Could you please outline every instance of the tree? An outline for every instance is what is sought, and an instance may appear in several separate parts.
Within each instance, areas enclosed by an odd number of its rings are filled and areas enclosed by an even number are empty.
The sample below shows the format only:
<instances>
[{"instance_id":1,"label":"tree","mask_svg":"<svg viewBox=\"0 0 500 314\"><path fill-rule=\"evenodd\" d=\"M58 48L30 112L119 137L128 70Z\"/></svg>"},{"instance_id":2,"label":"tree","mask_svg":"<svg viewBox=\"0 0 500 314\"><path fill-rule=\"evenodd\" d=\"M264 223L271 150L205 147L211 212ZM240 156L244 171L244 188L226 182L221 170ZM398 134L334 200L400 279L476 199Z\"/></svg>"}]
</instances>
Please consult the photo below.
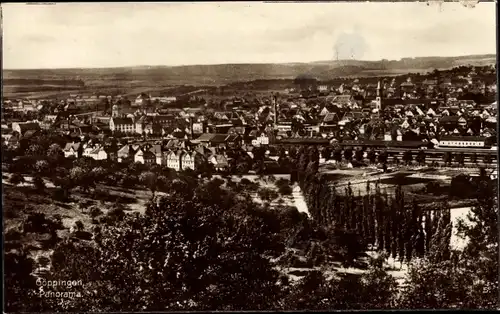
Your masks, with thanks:
<instances>
[{"instance_id":1,"label":"tree","mask_svg":"<svg viewBox=\"0 0 500 314\"><path fill-rule=\"evenodd\" d=\"M371 148L368 152L368 156L367 154L368 159L371 163L375 163L377 157L376 152L372 149Z\"/></svg>"},{"instance_id":2,"label":"tree","mask_svg":"<svg viewBox=\"0 0 500 314\"><path fill-rule=\"evenodd\" d=\"M384 309L393 308L398 289L397 281L383 269L383 260L372 260L368 272L363 275L361 279L363 283L363 298L367 304L362 308L369 309ZM373 291L377 291L377 293L373 295Z\"/></svg>"},{"instance_id":3,"label":"tree","mask_svg":"<svg viewBox=\"0 0 500 314\"><path fill-rule=\"evenodd\" d=\"M476 164L477 162L477 153L473 153L471 156L471 158L470 158L472 163Z\"/></svg>"},{"instance_id":4,"label":"tree","mask_svg":"<svg viewBox=\"0 0 500 314\"><path fill-rule=\"evenodd\" d=\"M398 303L399 308L418 309L440 309L463 308L470 308L474 305L468 296L467 287L472 285L471 274L466 269L456 268L451 261L445 261L438 263L432 263L427 260L425 260L410 267L408 279L405 280L404 287Z\"/></svg>"},{"instance_id":5,"label":"tree","mask_svg":"<svg viewBox=\"0 0 500 314\"><path fill-rule=\"evenodd\" d=\"M388 156L387 152L385 150L381 152L380 152L378 156L378 158L379 162L383 164L387 162Z\"/></svg>"},{"instance_id":6,"label":"tree","mask_svg":"<svg viewBox=\"0 0 500 314\"><path fill-rule=\"evenodd\" d=\"M279 195L273 190L269 188L260 188L258 192L259 197L264 201L271 201L279 197Z\"/></svg>"},{"instance_id":7,"label":"tree","mask_svg":"<svg viewBox=\"0 0 500 314\"><path fill-rule=\"evenodd\" d=\"M426 156L425 152L423 150L419 150L419 152L418 152L415 160L421 165L424 165L425 164Z\"/></svg>"},{"instance_id":8,"label":"tree","mask_svg":"<svg viewBox=\"0 0 500 314\"><path fill-rule=\"evenodd\" d=\"M60 145L56 143L54 143L50 145L47 151L47 156L52 159L56 160L56 161L61 159L64 155L63 151Z\"/></svg>"},{"instance_id":9,"label":"tree","mask_svg":"<svg viewBox=\"0 0 500 314\"><path fill-rule=\"evenodd\" d=\"M472 180L470 176L465 174L460 174L458 175L453 177L451 181L450 188L450 196L465 198L471 196L471 192L474 192L473 187Z\"/></svg>"},{"instance_id":10,"label":"tree","mask_svg":"<svg viewBox=\"0 0 500 314\"><path fill-rule=\"evenodd\" d=\"M276 283L280 275L262 255L269 251L283 251L274 246L278 243L275 234L278 230L271 212L256 208L249 203L234 204L223 208L216 204L206 204L196 198L188 199L172 196L164 198L157 204L150 204L144 216L129 216L115 225L106 226L96 235L97 249L89 247L78 249L73 245L65 249L57 249L54 253L60 260L54 264L54 274L62 278L81 279L91 284L80 290L83 296L72 301L68 308L74 310L82 309L123 310L241 310L250 308L260 310L278 308L281 287ZM131 282L135 282L135 289L130 289ZM234 200L233 195L228 201ZM91 258L92 263L86 262Z\"/></svg>"},{"instance_id":11,"label":"tree","mask_svg":"<svg viewBox=\"0 0 500 314\"><path fill-rule=\"evenodd\" d=\"M214 173L214 165L208 161L208 160L205 156L200 154L196 154L195 157L195 168L198 173L203 177L207 178L211 178L213 173Z\"/></svg>"},{"instance_id":12,"label":"tree","mask_svg":"<svg viewBox=\"0 0 500 314\"><path fill-rule=\"evenodd\" d=\"M325 147L321 150L322 159L323 157L325 160L326 161L330 160L332 157L333 149L329 146Z\"/></svg>"},{"instance_id":13,"label":"tree","mask_svg":"<svg viewBox=\"0 0 500 314\"><path fill-rule=\"evenodd\" d=\"M250 168L250 164L246 161L241 161L236 164L236 173L241 174L247 174L249 172Z\"/></svg>"},{"instance_id":14,"label":"tree","mask_svg":"<svg viewBox=\"0 0 500 314\"><path fill-rule=\"evenodd\" d=\"M145 186L149 189L150 189L154 197L156 191L158 187L158 178L157 174L149 171L142 173L139 177L139 181Z\"/></svg>"},{"instance_id":15,"label":"tree","mask_svg":"<svg viewBox=\"0 0 500 314\"><path fill-rule=\"evenodd\" d=\"M355 151L355 155L356 161L361 162L362 162L364 158L364 154L363 150L359 149Z\"/></svg>"},{"instance_id":16,"label":"tree","mask_svg":"<svg viewBox=\"0 0 500 314\"><path fill-rule=\"evenodd\" d=\"M39 305L40 300L38 291L39 288L36 283L36 279L32 274L34 267L34 262L24 250L18 253L6 253L4 257L4 277L5 283L4 288L5 306L5 310L9 312L31 312L40 310Z\"/></svg>"},{"instance_id":17,"label":"tree","mask_svg":"<svg viewBox=\"0 0 500 314\"><path fill-rule=\"evenodd\" d=\"M443 161L445 166L450 166L452 161L453 156L451 152L446 152L443 156Z\"/></svg>"},{"instance_id":18,"label":"tree","mask_svg":"<svg viewBox=\"0 0 500 314\"><path fill-rule=\"evenodd\" d=\"M433 234L431 239L430 248L428 255L430 262L437 263L449 260L451 255L450 250L450 243L452 231L452 224L450 216L450 209L445 206L444 208L440 209L441 213L436 230Z\"/></svg>"},{"instance_id":19,"label":"tree","mask_svg":"<svg viewBox=\"0 0 500 314\"><path fill-rule=\"evenodd\" d=\"M33 156L42 156L45 154L45 150L44 149L40 144L35 143L31 145L30 145L27 151L26 150L26 155Z\"/></svg>"},{"instance_id":20,"label":"tree","mask_svg":"<svg viewBox=\"0 0 500 314\"><path fill-rule=\"evenodd\" d=\"M82 222L83 221L78 220L77 222L76 220L74 227L76 231L83 231L85 228Z\"/></svg>"},{"instance_id":21,"label":"tree","mask_svg":"<svg viewBox=\"0 0 500 314\"><path fill-rule=\"evenodd\" d=\"M334 155L334 160L337 162L341 162L342 160L342 149L340 147L336 147L338 148L335 148Z\"/></svg>"},{"instance_id":22,"label":"tree","mask_svg":"<svg viewBox=\"0 0 500 314\"><path fill-rule=\"evenodd\" d=\"M469 239L462 257L463 267L471 272L472 282L470 289L471 298L476 303L476 307L481 308L492 308L496 307L498 298L498 215L497 192L492 180L490 180L484 173L478 178L476 194L478 202L476 206L473 206L467 216L467 222L463 220L459 220L457 229L460 237Z\"/></svg>"},{"instance_id":23,"label":"tree","mask_svg":"<svg viewBox=\"0 0 500 314\"><path fill-rule=\"evenodd\" d=\"M344 151L344 157L347 161L351 161L353 156L353 150L350 148L346 148Z\"/></svg>"},{"instance_id":24,"label":"tree","mask_svg":"<svg viewBox=\"0 0 500 314\"><path fill-rule=\"evenodd\" d=\"M45 188L45 186L43 178L38 175L35 175L33 178L33 184L36 190L41 191L43 191Z\"/></svg>"},{"instance_id":25,"label":"tree","mask_svg":"<svg viewBox=\"0 0 500 314\"><path fill-rule=\"evenodd\" d=\"M410 165L413 159L413 157L411 151L405 151L402 158L404 162L408 165Z\"/></svg>"},{"instance_id":26,"label":"tree","mask_svg":"<svg viewBox=\"0 0 500 314\"><path fill-rule=\"evenodd\" d=\"M93 168L91 171L90 175L96 183L97 182L101 182L105 180L107 176L107 171L104 167L98 166L100 167Z\"/></svg>"},{"instance_id":27,"label":"tree","mask_svg":"<svg viewBox=\"0 0 500 314\"><path fill-rule=\"evenodd\" d=\"M42 175L47 173L50 167L48 162L45 160L37 160L34 167L37 172Z\"/></svg>"},{"instance_id":28,"label":"tree","mask_svg":"<svg viewBox=\"0 0 500 314\"><path fill-rule=\"evenodd\" d=\"M91 187L95 187L95 183L94 179L89 172L84 169L84 168L77 166L72 168L69 172L69 176L68 177L70 183L70 187L72 186L76 186L81 187L84 191L89 192L89 191Z\"/></svg>"}]
</instances>

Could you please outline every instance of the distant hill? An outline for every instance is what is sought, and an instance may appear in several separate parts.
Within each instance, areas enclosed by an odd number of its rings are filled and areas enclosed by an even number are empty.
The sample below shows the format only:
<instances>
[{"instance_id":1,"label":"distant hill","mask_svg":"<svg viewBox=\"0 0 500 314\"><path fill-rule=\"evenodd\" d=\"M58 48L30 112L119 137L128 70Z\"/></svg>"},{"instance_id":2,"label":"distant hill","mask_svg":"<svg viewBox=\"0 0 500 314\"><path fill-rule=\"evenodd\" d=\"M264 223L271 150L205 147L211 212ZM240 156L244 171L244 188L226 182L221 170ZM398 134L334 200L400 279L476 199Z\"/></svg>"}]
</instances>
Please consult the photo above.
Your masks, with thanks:
<instances>
[{"instance_id":1,"label":"distant hill","mask_svg":"<svg viewBox=\"0 0 500 314\"><path fill-rule=\"evenodd\" d=\"M435 69L445 69L463 65L486 65L496 63L496 57L493 53L488 55L476 55L453 57L430 57L406 58L396 61L391 60L369 61L351 60L321 61L305 63L261 64L229 64L207 65L167 66L146 66L115 68L56 69L12 70L3 70L4 90L7 94L15 93L18 87L25 92L31 86L39 88L49 84L52 89L59 80L61 90L108 88L119 86L123 88L134 88L147 87L151 88L178 85L225 85L235 82L265 79L292 79L300 75L306 75L322 80L330 80L336 77L351 77L393 75L415 72L426 72Z\"/></svg>"}]
</instances>

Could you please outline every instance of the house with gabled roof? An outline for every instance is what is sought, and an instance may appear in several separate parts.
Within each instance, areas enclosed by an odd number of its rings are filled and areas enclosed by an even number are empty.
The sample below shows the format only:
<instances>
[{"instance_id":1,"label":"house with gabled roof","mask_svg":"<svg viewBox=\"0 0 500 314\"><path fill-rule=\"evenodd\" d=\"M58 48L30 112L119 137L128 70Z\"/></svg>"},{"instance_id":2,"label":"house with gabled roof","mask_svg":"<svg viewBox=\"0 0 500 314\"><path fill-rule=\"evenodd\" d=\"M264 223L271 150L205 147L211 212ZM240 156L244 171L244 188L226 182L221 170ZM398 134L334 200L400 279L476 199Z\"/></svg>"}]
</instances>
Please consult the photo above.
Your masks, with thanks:
<instances>
[{"instance_id":1,"label":"house with gabled roof","mask_svg":"<svg viewBox=\"0 0 500 314\"><path fill-rule=\"evenodd\" d=\"M180 156L181 160L181 169L184 170L189 169L196 170L196 161L195 159L200 156L197 156L198 153L195 151L186 151L185 153Z\"/></svg>"},{"instance_id":2,"label":"house with gabled roof","mask_svg":"<svg viewBox=\"0 0 500 314\"><path fill-rule=\"evenodd\" d=\"M40 126L39 123L35 122L13 122L12 125L12 129L14 132L18 132L22 137L26 132L31 130L38 131L40 130Z\"/></svg>"},{"instance_id":3,"label":"house with gabled roof","mask_svg":"<svg viewBox=\"0 0 500 314\"><path fill-rule=\"evenodd\" d=\"M269 145L270 141L270 137L264 132L257 131L257 133L255 137L252 141L252 145L257 146L265 145Z\"/></svg>"},{"instance_id":4,"label":"house with gabled roof","mask_svg":"<svg viewBox=\"0 0 500 314\"><path fill-rule=\"evenodd\" d=\"M320 130L329 130L333 128L336 128L339 122L339 118L337 114L335 113L327 113L329 114L325 115L322 121L320 126Z\"/></svg>"},{"instance_id":5,"label":"house with gabled roof","mask_svg":"<svg viewBox=\"0 0 500 314\"><path fill-rule=\"evenodd\" d=\"M413 117L415 116L413 112L411 111L413 110L407 110L404 112L404 116L409 117Z\"/></svg>"},{"instance_id":6,"label":"house with gabled roof","mask_svg":"<svg viewBox=\"0 0 500 314\"><path fill-rule=\"evenodd\" d=\"M330 111L326 108L328 107L322 107L324 108L320 111L319 116L323 117L330 113Z\"/></svg>"},{"instance_id":7,"label":"house with gabled roof","mask_svg":"<svg viewBox=\"0 0 500 314\"><path fill-rule=\"evenodd\" d=\"M135 130L135 125L133 119L128 117L112 117L109 121L109 126L111 131L116 132L114 131L119 131L125 133L133 133Z\"/></svg>"},{"instance_id":8,"label":"house with gabled roof","mask_svg":"<svg viewBox=\"0 0 500 314\"><path fill-rule=\"evenodd\" d=\"M467 120L462 116L444 116L439 119L439 122L440 126L445 128L446 129L451 129L455 128L459 126L466 126L467 124Z\"/></svg>"},{"instance_id":9,"label":"house with gabled roof","mask_svg":"<svg viewBox=\"0 0 500 314\"><path fill-rule=\"evenodd\" d=\"M137 151L134 155L134 162L151 165L156 163L156 157L154 153L150 151L147 147L143 147L138 150Z\"/></svg>"},{"instance_id":10,"label":"house with gabled roof","mask_svg":"<svg viewBox=\"0 0 500 314\"><path fill-rule=\"evenodd\" d=\"M410 126L409 120L407 119L406 119L401 123L400 127L401 125L401 128L406 129L408 129Z\"/></svg>"},{"instance_id":11,"label":"house with gabled roof","mask_svg":"<svg viewBox=\"0 0 500 314\"><path fill-rule=\"evenodd\" d=\"M357 104L352 95L348 94L349 95L340 95L334 96L331 102L336 105L343 107L350 107L355 108L353 107L358 107Z\"/></svg>"},{"instance_id":12,"label":"house with gabled roof","mask_svg":"<svg viewBox=\"0 0 500 314\"><path fill-rule=\"evenodd\" d=\"M166 155L167 163L167 167L175 170L178 171L182 170L182 156L183 156L185 152L184 150L179 150L175 151L171 150L173 151L168 151Z\"/></svg>"},{"instance_id":13,"label":"house with gabled roof","mask_svg":"<svg viewBox=\"0 0 500 314\"><path fill-rule=\"evenodd\" d=\"M117 155L118 162L122 162L128 160L133 160L133 158L135 154L140 148L140 146L136 144L131 145L129 144L130 145L125 145L118 150Z\"/></svg>"},{"instance_id":14,"label":"house with gabled roof","mask_svg":"<svg viewBox=\"0 0 500 314\"><path fill-rule=\"evenodd\" d=\"M91 158L95 160L104 160L108 159L108 154L103 146L99 144L95 145L89 145L83 149L83 156Z\"/></svg>"},{"instance_id":15,"label":"house with gabled roof","mask_svg":"<svg viewBox=\"0 0 500 314\"><path fill-rule=\"evenodd\" d=\"M71 143L66 143L65 147L63 150L64 155L66 158L73 157L78 158L82 156L82 149L81 142L69 142Z\"/></svg>"},{"instance_id":16,"label":"house with gabled roof","mask_svg":"<svg viewBox=\"0 0 500 314\"><path fill-rule=\"evenodd\" d=\"M162 150L161 145L157 144L153 144L149 150L149 152L153 153L155 157L155 163L161 165L162 163Z\"/></svg>"},{"instance_id":17,"label":"house with gabled roof","mask_svg":"<svg viewBox=\"0 0 500 314\"><path fill-rule=\"evenodd\" d=\"M229 121L232 116L232 113L230 112L215 112L214 114L214 118L218 120L220 120Z\"/></svg>"},{"instance_id":18,"label":"house with gabled roof","mask_svg":"<svg viewBox=\"0 0 500 314\"><path fill-rule=\"evenodd\" d=\"M217 171L221 171L226 170L229 168L229 161L227 157L225 155L221 154L213 154L215 155L211 155L208 159L209 162L214 165L214 167Z\"/></svg>"}]
</instances>

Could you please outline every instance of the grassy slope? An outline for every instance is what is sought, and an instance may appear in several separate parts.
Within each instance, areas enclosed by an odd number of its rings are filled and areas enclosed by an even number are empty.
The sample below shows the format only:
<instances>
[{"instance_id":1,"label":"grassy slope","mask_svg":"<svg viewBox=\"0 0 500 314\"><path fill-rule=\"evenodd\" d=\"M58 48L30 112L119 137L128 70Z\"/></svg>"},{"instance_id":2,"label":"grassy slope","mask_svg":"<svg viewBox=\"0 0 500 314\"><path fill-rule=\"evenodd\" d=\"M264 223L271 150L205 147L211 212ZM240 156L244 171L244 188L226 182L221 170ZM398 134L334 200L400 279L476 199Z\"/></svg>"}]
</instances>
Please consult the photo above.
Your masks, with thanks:
<instances>
[{"instance_id":1,"label":"grassy slope","mask_svg":"<svg viewBox=\"0 0 500 314\"><path fill-rule=\"evenodd\" d=\"M129 212L144 212L145 204L150 200L151 192L143 190L131 190L106 186L99 186L100 189L109 191L110 197L105 200L94 200L91 195L87 195L74 191L71 196L72 200L68 203L54 202L50 194L53 189L52 185L46 182L47 189L44 193L35 192L30 182L31 178L27 177L27 183L15 187L8 183L9 174L4 174L3 180L4 204L4 213L16 213L5 216L4 232L12 228L20 228L23 220L31 211L43 212L48 216L61 215L63 223L66 229L59 232L60 237L66 235L78 219L83 222L86 230L90 231L93 225L89 213L79 209L79 203L86 202L99 206L105 214L119 197ZM278 267L283 273L288 274L290 278L296 280L312 269L323 270L327 276L337 276L343 274L363 274L367 269L352 267L347 268L338 263L334 263L334 265L311 268L288 268ZM52 251L40 249L39 238L43 240L43 236L30 234L24 236L22 240L24 244L30 244L32 248L31 255L36 259L43 256L48 258ZM407 271L407 265L401 265L393 259L387 259L386 264L389 273L401 283ZM362 176L362 173L367 173L367 177L376 177L376 172L365 169L337 170L336 173L344 176L338 180L344 181L353 175L357 177ZM276 190L274 183L267 180L262 180L256 176L244 176L250 180L256 182L262 187L270 188ZM291 196L281 196L285 204L299 207L297 201L298 193L294 192ZM359 188L362 192L366 183L359 183ZM258 196L254 195L255 200L261 204L262 200ZM432 197L426 201L432 203L438 199ZM369 257L377 254L372 251L367 251ZM233 181L238 182L241 178L233 176ZM289 176L277 176L276 179L282 177L288 180ZM298 276L293 274L297 272L302 274ZM272 206L278 203L273 201Z\"/></svg>"}]
</instances>

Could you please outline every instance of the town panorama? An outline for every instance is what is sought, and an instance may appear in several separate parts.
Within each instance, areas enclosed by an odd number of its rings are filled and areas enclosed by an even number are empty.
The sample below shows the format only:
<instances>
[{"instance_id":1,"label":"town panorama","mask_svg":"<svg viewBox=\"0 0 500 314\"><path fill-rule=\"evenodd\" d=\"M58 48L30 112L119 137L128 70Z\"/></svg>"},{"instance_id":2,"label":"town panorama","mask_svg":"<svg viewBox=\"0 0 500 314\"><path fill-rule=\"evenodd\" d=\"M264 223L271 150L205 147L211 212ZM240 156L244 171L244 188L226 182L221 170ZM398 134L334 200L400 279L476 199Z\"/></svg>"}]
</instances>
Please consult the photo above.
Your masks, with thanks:
<instances>
[{"instance_id":1,"label":"town panorama","mask_svg":"<svg viewBox=\"0 0 500 314\"><path fill-rule=\"evenodd\" d=\"M496 53L471 49L496 38L480 37L488 32L484 7L490 3L478 3L473 10L458 3L445 3L439 8L417 3L215 4L108 4L78 4L36 5L2 5L4 20L2 110L2 185L4 229L4 312L236 311L247 310L498 309L498 273L497 134L498 102ZM373 17L374 11L403 20L424 18L433 35L422 36L417 46L411 46L423 26L409 26L388 36L367 35L384 28L386 22ZM322 29L331 29L337 40L325 46L328 61L271 61L275 50L299 58L296 49L321 50ZM189 59L193 65L163 66L114 66L128 58L137 64ZM471 31L440 34L457 23L456 14L463 14ZM339 33L335 29L352 25L344 16L361 11L353 30ZM190 25L173 32L161 23L178 23L180 15ZM305 23L312 39L305 39L296 23ZM312 47L291 45L302 39ZM167 46L156 55L158 40ZM202 16L194 12L194 7L206 10ZM23 18L30 26L17 27ZM448 51L464 51L449 57ZM290 22L291 33L283 31Z\"/></svg>"}]
</instances>

